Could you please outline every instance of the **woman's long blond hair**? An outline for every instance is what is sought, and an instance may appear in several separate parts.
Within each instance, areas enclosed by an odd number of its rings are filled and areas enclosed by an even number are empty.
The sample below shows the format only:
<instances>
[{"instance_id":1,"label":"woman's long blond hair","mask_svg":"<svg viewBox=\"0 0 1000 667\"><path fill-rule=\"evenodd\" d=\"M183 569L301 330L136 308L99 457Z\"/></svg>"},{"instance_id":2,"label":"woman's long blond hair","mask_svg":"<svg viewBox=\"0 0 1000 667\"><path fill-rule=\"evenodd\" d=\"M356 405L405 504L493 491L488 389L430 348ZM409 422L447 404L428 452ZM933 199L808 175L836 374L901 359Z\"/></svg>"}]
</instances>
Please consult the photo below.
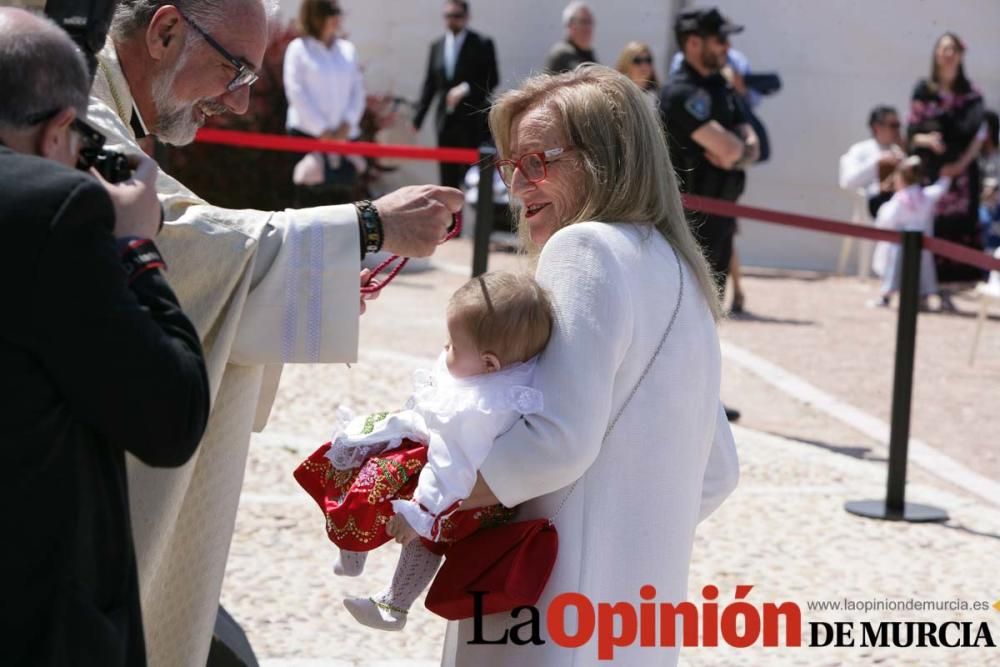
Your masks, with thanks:
<instances>
[{"instance_id":1,"label":"woman's long blond hair","mask_svg":"<svg viewBox=\"0 0 1000 667\"><path fill-rule=\"evenodd\" d=\"M633 59L644 54L648 55L652 58L652 50L647 43L636 41L632 41L625 46L619 55L616 65L616 70L628 77L633 63ZM645 90L659 91L659 82L656 75L655 66L653 64L651 72L651 77L646 83Z\"/></svg>"},{"instance_id":2,"label":"woman's long blond hair","mask_svg":"<svg viewBox=\"0 0 1000 667\"><path fill-rule=\"evenodd\" d=\"M629 78L609 68L597 65L583 65L570 72L554 75L539 75L529 78L518 88L502 94L491 107L489 124L501 157L509 157L514 122L525 112L540 107L548 108L579 158L586 194L577 212L561 223L560 228L582 221L597 221L609 223L651 223L678 252L693 272L715 318L721 318L720 296L700 247L688 225L660 119ZM522 212L514 211L518 216L519 235L529 249L536 251L528 238Z\"/></svg>"}]
</instances>

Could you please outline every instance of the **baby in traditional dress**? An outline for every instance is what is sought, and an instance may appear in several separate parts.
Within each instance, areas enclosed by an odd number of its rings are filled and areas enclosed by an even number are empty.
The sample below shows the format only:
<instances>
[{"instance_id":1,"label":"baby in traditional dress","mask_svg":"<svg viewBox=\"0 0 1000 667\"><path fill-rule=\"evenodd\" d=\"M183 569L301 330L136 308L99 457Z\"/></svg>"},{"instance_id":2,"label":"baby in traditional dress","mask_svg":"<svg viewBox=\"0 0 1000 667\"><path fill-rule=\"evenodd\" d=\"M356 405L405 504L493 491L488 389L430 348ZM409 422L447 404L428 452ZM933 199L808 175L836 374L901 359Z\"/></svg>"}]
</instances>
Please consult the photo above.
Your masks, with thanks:
<instances>
[{"instance_id":1,"label":"baby in traditional dress","mask_svg":"<svg viewBox=\"0 0 1000 667\"><path fill-rule=\"evenodd\" d=\"M549 339L553 318L550 301L542 288L529 276L499 272L471 279L452 295L447 311L448 341L433 371L417 371L414 392L403 411L356 417L336 432L333 441L320 448L296 469L295 478L323 509L328 537L341 549L333 572L347 577L360 575L368 552L390 540L389 530L398 537L414 532L421 538L405 542L390 586L370 597L346 599L344 604L357 621L372 628L402 630L410 606L433 578L447 545L483 528L510 520L513 511L498 505L462 511L461 504L473 490L479 470L497 436L509 429L521 416L542 411L542 394L530 386L537 358Z\"/></svg>"}]
</instances>

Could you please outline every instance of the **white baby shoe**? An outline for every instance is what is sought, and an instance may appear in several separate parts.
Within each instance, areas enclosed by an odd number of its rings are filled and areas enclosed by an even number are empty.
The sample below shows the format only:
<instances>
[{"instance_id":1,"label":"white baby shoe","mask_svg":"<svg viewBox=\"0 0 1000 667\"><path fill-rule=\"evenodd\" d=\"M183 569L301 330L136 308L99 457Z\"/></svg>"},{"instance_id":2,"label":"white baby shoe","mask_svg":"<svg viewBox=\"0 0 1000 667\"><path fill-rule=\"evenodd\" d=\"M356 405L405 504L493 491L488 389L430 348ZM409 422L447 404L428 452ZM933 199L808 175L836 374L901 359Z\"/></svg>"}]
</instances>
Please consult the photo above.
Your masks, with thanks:
<instances>
[{"instance_id":1,"label":"white baby shoe","mask_svg":"<svg viewBox=\"0 0 1000 667\"><path fill-rule=\"evenodd\" d=\"M354 618L361 624L372 628L390 631L398 631L404 628L407 618L407 611L383 602L377 602L371 598L348 598L344 600L344 605Z\"/></svg>"}]
</instances>

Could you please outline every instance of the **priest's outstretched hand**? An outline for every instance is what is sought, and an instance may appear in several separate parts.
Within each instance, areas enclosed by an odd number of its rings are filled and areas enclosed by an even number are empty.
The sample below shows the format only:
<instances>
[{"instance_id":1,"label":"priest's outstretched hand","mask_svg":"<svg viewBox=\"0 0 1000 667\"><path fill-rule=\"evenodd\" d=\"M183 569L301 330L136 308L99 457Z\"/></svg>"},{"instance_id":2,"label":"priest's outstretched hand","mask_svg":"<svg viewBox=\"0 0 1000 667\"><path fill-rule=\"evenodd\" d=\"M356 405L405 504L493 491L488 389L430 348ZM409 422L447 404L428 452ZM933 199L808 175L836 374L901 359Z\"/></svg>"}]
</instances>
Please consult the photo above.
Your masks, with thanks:
<instances>
[{"instance_id":1,"label":"priest's outstretched hand","mask_svg":"<svg viewBox=\"0 0 1000 667\"><path fill-rule=\"evenodd\" d=\"M384 235L383 250L405 257L421 257L431 255L445 236L453 221L453 215L461 210L464 204L464 194L458 189L431 185L405 186L373 202L382 221Z\"/></svg>"}]
</instances>

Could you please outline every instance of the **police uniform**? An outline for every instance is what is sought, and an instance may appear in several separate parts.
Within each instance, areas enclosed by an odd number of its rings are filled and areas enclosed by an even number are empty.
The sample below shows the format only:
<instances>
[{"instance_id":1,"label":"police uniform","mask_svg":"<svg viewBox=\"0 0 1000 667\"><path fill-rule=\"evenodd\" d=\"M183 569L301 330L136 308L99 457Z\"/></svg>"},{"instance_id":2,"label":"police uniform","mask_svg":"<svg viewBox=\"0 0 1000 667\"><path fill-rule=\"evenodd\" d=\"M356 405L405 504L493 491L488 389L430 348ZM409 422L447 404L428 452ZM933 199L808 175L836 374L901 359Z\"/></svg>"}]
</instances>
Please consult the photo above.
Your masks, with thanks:
<instances>
[{"instance_id":1,"label":"police uniform","mask_svg":"<svg viewBox=\"0 0 1000 667\"><path fill-rule=\"evenodd\" d=\"M735 202L744 191L745 171L720 169L707 160L704 148L692 138L692 134L708 122L715 120L728 131L737 133L737 127L748 122L737 101L737 94L720 73L701 76L685 59L678 71L671 74L661 94L661 111L667 131L672 161L681 183L681 191ZM692 229L702 246L720 287L724 288L732 253L736 222L734 218L689 212Z\"/></svg>"}]
</instances>

